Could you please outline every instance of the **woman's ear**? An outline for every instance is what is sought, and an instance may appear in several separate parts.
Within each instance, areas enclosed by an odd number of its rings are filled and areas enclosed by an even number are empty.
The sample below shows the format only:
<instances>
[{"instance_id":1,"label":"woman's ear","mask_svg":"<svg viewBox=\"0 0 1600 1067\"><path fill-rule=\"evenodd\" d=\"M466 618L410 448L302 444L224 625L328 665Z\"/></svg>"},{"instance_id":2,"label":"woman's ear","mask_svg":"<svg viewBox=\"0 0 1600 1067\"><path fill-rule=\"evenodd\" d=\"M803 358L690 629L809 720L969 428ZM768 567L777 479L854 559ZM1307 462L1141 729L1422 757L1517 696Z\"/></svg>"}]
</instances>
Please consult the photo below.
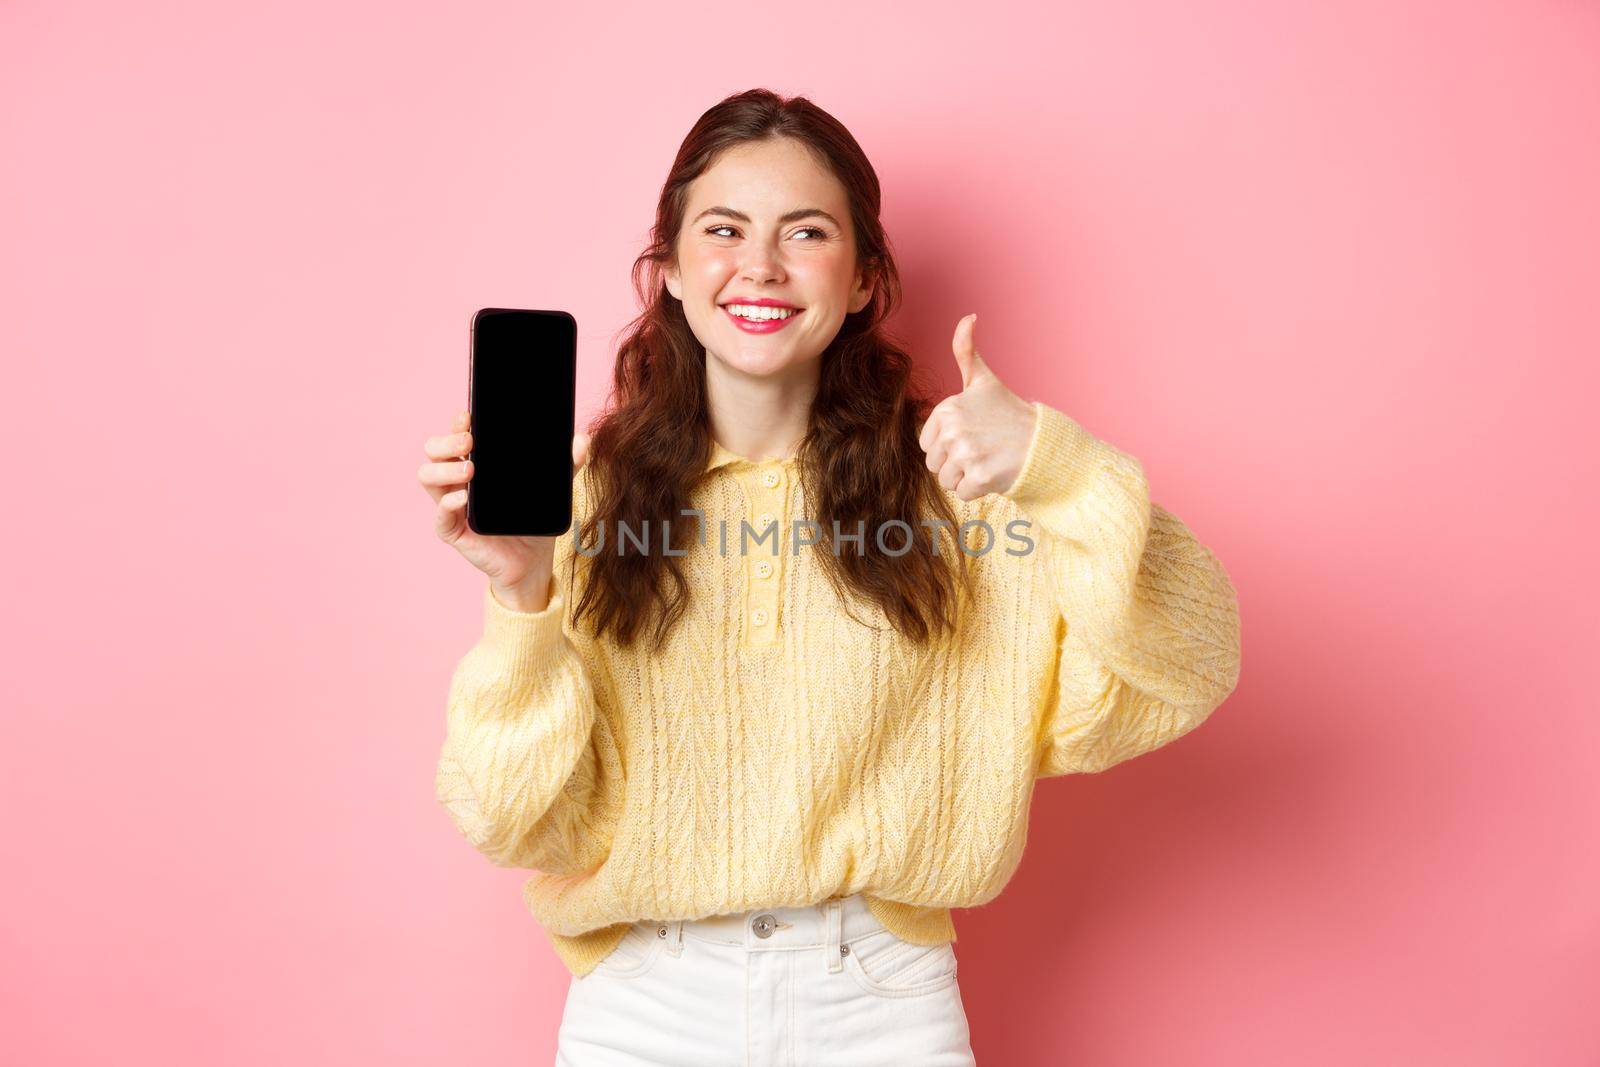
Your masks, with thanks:
<instances>
[{"instance_id":1,"label":"woman's ear","mask_svg":"<svg viewBox=\"0 0 1600 1067\"><path fill-rule=\"evenodd\" d=\"M856 273L855 287L852 291L849 303L849 313L858 312L867 306L872 297L874 285L874 274L870 268Z\"/></svg>"},{"instance_id":2,"label":"woman's ear","mask_svg":"<svg viewBox=\"0 0 1600 1067\"><path fill-rule=\"evenodd\" d=\"M675 267L669 266L663 269L663 274L666 287L670 294L681 302L682 298L682 291L681 280Z\"/></svg>"}]
</instances>

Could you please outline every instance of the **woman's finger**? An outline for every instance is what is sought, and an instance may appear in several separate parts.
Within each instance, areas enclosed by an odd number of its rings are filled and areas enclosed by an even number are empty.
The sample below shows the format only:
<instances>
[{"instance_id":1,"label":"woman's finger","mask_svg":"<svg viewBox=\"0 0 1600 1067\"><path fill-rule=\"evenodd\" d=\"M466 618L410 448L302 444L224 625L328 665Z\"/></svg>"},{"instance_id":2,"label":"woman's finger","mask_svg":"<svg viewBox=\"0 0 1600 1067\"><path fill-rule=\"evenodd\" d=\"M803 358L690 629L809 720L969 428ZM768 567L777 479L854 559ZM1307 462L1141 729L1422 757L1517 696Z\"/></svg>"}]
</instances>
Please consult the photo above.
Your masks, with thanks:
<instances>
[{"instance_id":1,"label":"woman's finger","mask_svg":"<svg viewBox=\"0 0 1600 1067\"><path fill-rule=\"evenodd\" d=\"M464 510L466 502L467 492L464 487L442 494L439 498L436 513L436 532L440 539L453 544L460 536L465 526Z\"/></svg>"},{"instance_id":2,"label":"woman's finger","mask_svg":"<svg viewBox=\"0 0 1600 1067\"><path fill-rule=\"evenodd\" d=\"M457 431L450 434L430 437L425 440L424 452L431 460L441 460L464 459L469 455L472 449L472 441L470 431Z\"/></svg>"},{"instance_id":3,"label":"woman's finger","mask_svg":"<svg viewBox=\"0 0 1600 1067\"><path fill-rule=\"evenodd\" d=\"M919 443L925 452L925 465L931 472L938 473L948 460L948 448L941 427L936 422L940 415L937 411L925 425L919 439Z\"/></svg>"},{"instance_id":4,"label":"woman's finger","mask_svg":"<svg viewBox=\"0 0 1600 1067\"><path fill-rule=\"evenodd\" d=\"M448 491L453 488L462 487L471 480L473 472L471 460L424 463L418 469L418 478L424 485Z\"/></svg>"},{"instance_id":5,"label":"woman's finger","mask_svg":"<svg viewBox=\"0 0 1600 1067\"><path fill-rule=\"evenodd\" d=\"M465 461L472 448L471 433L459 428L466 413L462 412L456 418L457 430L449 434L430 436L424 440L424 453L431 462L423 464L418 471L419 480L437 504L442 494L470 477L445 476L437 467L452 468Z\"/></svg>"},{"instance_id":6,"label":"woman's finger","mask_svg":"<svg viewBox=\"0 0 1600 1067\"><path fill-rule=\"evenodd\" d=\"M943 461L938 471L937 480L941 486L954 492L966 474L964 465L952 459Z\"/></svg>"},{"instance_id":7,"label":"woman's finger","mask_svg":"<svg viewBox=\"0 0 1600 1067\"><path fill-rule=\"evenodd\" d=\"M459 489L465 490L467 482L471 480L472 474L470 461L424 463L418 470L418 480L436 503L446 494Z\"/></svg>"},{"instance_id":8,"label":"woman's finger","mask_svg":"<svg viewBox=\"0 0 1600 1067\"><path fill-rule=\"evenodd\" d=\"M935 406L921 428L919 435L919 445L927 453L937 441L940 432L943 410L942 406Z\"/></svg>"}]
</instances>

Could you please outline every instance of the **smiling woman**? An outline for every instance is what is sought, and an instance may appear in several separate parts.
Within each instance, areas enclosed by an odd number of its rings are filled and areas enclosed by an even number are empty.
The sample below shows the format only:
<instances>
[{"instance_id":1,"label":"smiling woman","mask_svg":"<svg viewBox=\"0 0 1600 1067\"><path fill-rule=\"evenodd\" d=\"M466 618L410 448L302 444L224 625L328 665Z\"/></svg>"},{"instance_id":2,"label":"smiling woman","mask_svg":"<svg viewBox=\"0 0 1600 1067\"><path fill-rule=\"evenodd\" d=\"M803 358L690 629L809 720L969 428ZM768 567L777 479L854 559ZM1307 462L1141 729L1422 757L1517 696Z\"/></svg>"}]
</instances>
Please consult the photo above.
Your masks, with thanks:
<instances>
[{"instance_id":1,"label":"smiling woman","mask_svg":"<svg viewBox=\"0 0 1600 1067\"><path fill-rule=\"evenodd\" d=\"M805 416L820 375L819 362L849 315L862 309L873 295L871 281L859 258L854 229L838 220L850 215L847 190L824 160L802 140L779 136L731 146L684 190L691 212L704 203L662 269L666 290L681 302L685 319L706 348L706 379L714 435L739 451L769 442L752 440L749 424L716 425L716 411L748 410L746 403L766 396L769 414L784 420L781 448L806 436ZM769 341L746 341L745 337L774 338Z\"/></svg>"},{"instance_id":2,"label":"smiling woman","mask_svg":"<svg viewBox=\"0 0 1600 1067\"><path fill-rule=\"evenodd\" d=\"M661 192L651 244L634 265L644 310L618 348L611 403L576 450L572 538L482 539L459 522L459 449L470 449L470 432L431 440L423 478L439 501L439 534L488 575L483 634L453 674L436 793L463 835L496 865L533 869L523 897L572 974L558 1045L558 1065L756 1062L965 1065L975 1062L959 984L951 909L992 901L1020 864L1037 778L1100 771L1172 741L1198 726L1235 686L1239 670L1237 599L1224 568L1175 516L1150 500L1142 465L1052 407L1013 394L977 353L974 315L960 320L952 342L963 390L936 403L914 386L910 359L882 331L899 293L873 170L848 130L812 103L757 89L728 98L702 115L682 145ZM703 536L728 526L816 532L729 553ZM991 539L1021 537L1028 548L993 552L969 543L974 526ZM603 534L607 530L667 530L660 543Z\"/></svg>"},{"instance_id":3,"label":"smiling woman","mask_svg":"<svg viewBox=\"0 0 1600 1067\"><path fill-rule=\"evenodd\" d=\"M652 244L634 265L645 309L618 349L615 408L594 433L590 452L599 518L613 528L693 508L692 496L715 442L739 456L793 456L812 505L809 515L831 534L834 520L865 520L870 530L891 519L954 518L925 467L917 435L933 400L911 388L912 360L883 337L879 328L898 300L898 277L878 215L881 193L875 172L847 129L801 97L787 102L759 91L731 98L704 115L681 147L658 204ZM903 555L823 553L832 581L871 602L920 638L949 623L958 575L922 530L925 551ZM607 554L596 560L580 610L624 644L649 622L657 645L688 605L677 557L659 552L638 559ZM682 546L692 531L680 523Z\"/></svg>"}]
</instances>

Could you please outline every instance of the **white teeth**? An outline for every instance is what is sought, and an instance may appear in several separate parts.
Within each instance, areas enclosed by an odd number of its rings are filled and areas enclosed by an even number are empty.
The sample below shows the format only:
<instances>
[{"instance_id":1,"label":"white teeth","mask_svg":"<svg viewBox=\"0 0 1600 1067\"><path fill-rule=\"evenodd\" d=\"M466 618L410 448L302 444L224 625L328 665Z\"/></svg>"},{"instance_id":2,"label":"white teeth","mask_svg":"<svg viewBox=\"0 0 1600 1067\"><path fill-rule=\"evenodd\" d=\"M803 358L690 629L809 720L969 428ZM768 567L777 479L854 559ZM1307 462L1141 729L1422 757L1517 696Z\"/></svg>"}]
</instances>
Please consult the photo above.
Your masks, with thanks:
<instances>
[{"instance_id":1,"label":"white teeth","mask_svg":"<svg viewBox=\"0 0 1600 1067\"><path fill-rule=\"evenodd\" d=\"M761 320L780 319L789 317L796 313L798 309L747 305L730 304L725 306L729 312L740 317L755 320Z\"/></svg>"}]
</instances>

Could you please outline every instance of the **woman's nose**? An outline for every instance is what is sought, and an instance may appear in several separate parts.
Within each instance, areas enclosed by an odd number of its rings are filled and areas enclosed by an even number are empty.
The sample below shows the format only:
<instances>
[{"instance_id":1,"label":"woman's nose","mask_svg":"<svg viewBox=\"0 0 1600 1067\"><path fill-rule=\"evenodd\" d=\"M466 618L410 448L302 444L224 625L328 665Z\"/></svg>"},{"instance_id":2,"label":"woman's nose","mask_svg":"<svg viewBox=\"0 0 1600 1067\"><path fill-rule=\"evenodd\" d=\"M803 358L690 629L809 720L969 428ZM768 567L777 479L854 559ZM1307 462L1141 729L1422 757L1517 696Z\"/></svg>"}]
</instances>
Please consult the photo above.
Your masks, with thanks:
<instances>
[{"instance_id":1,"label":"woman's nose","mask_svg":"<svg viewBox=\"0 0 1600 1067\"><path fill-rule=\"evenodd\" d=\"M775 251L762 248L751 248L742 265L742 276L753 281L768 279L781 279L783 270L780 259Z\"/></svg>"}]
</instances>

